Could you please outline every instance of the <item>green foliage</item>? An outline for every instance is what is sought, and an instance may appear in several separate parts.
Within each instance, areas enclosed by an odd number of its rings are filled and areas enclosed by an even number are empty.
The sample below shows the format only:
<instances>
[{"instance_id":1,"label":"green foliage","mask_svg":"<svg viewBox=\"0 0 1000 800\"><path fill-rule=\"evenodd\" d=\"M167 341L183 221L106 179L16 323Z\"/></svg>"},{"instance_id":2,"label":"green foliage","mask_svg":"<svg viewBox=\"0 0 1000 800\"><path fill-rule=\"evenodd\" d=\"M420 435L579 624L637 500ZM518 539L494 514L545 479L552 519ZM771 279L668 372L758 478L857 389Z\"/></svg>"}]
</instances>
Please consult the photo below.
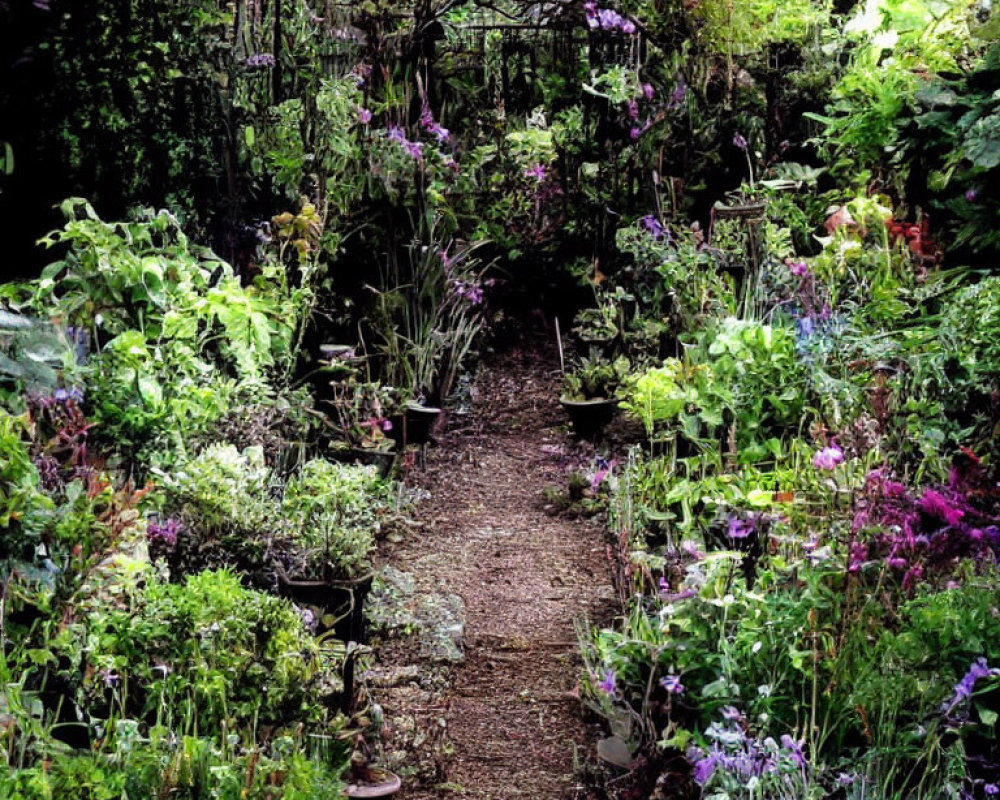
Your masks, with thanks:
<instances>
[{"instance_id":1,"label":"green foliage","mask_svg":"<svg viewBox=\"0 0 1000 800\"><path fill-rule=\"evenodd\" d=\"M176 469L158 474L166 494L166 510L182 519L188 532L181 537L181 546L171 557L172 566L186 573L207 559L251 571L265 565L271 568L276 560L291 577L315 580L355 576L366 570L381 516L391 504L391 485L380 478L374 467L335 464L322 459L307 460L286 482L266 465L262 448L257 446L238 451L235 446L215 444Z\"/></svg>"},{"instance_id":2,"label":"green foliage","mask_svg":"<svg viewBox=\"0 0 1000 800\"><path fill-rule=\"evenodd\" d=\"M306 560L312 574L359 575L367 567L380 517L389 506L391 485L380 478L375 467L337 464L321 459L314 459L304 464L301 469L286 485L281 507L282 513L294 529L293 542L306 553Z\"/></svg>"},{"instance_id":3,"label":"green foliage","mask_svg":"<svg viewBox=\"0 0 1000 800\"><path fill-rule=\"evenodd\" d=\"M66 676L76 688L76 701L93 725L113 714L144 718L177 730L216 735L227 730L246 731L263 724L279 725L299 721L318 723L332 717L322 701L340 689L336 653L309 633L296 609L287 601L243 587L233 573L221 570L189 576L183 584L164 582L149 566L119 558L114 571L100 574L74 597L75 621L54 636L49 646L72 665Z\"/></svg>"},{"instance_id":4,"label":"green foliage","mask_svg":"<svg viewBox=\"0 0 1000 800\"><path fill-rule=\"evenodd\" d=\"M272 382L282 385L293 365L302 326L311 307L307 269L301 269L301 285L291 285L284 265L270 260L251 286L244 287L228 265L190 242L175 219L165 212L124 223L104 223L85 201L69 200L63 205L70 222L44 240L46 246L70 245L65 258L46 267L40 279L10 293L20 307L88 333L98 351L94 355L87 409L93 416L101 440L115 443L141 462L171 460L170 451L183 451L186 441L209 427L232 403L270 396Z\"/></svg>"}]
</instances>

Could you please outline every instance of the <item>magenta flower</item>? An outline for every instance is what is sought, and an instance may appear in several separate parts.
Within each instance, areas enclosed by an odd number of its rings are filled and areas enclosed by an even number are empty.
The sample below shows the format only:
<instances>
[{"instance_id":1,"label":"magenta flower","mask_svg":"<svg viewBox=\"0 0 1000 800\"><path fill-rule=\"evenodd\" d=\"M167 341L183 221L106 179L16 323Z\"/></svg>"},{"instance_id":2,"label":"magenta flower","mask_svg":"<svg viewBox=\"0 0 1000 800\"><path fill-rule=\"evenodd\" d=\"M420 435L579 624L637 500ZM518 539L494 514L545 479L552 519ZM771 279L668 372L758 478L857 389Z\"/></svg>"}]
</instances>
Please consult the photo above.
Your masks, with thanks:
<instances>
[{"instance_id":1,"label":"magenta flower","mask_svg":"<svg viewBox=\"0 0 1000 800\"><path fill-rule=\"evenodd\" d=\"M638 127L632 127L630 130L630 138L634 141L639 139L642 133L642 129Z\"/></svg>"},{"instance_id":2,"label":"magenta flower","mask_svg":"<svg viewBox=\"0 0 1000 800\"><path fill-rule=\"evenodd\" d=\"M964 194L965 200L971 203L976 201L978 197L978 189L973 187L966 190Z\"/></svg>"},{"instance_id":3,"label":"magenta flower","mask_svg":"<svg viewBox=\"0 0 1000 800\"><path fill-rule=\"evenodd\" d=\"M544 164L538 163L524 171L524 175L527 177L533 178L540 183L546 179L546 170Z\"/></svg>"},{"instance_id":4,"label":"magenta flower","mask_svg":"<svg viewBox=\"0 0 1000 800\"><path fill-rule=\"evenodd\" d=\"M926 489L917 503L918 508L929 516L937 518L952 526L957 525L965 515L964 511L955 507L938 491L931 489Z\"/></svg>"},{"instance_id":5,"label":"magenta flower","mask_svg":"<svg viewBox=\"0 0 1000 800\"><path fill-rule=\"evenodd\" d=\"M807 263L803 260L799 260L797 261L790 258L785 261L792 275L800 277L807 275L809 271Z\"/></svg>"},{"instance_id":6,"label":"magenta flower","mask_svg":"<svg viewBox=\"0 0 1000 800\"><path fill-rule=\"evenodd\" d=\"M364 108L359 108L357 111L357 116L359 121L363 124L367 124L371 122L373 116L372 112L368 109Z\"/></svg>"},{"instance_id":7,"label":"magenta flower","mask_svg":"<svg viewBox=\"0 0 1000 800\"><path fill-rule=\"evenodd\" d=\"M812 461L814 467L818 469L829 470L835 469L844 459L844 453L837 445L831 445L822 449L815 454Z\"/></svg>"},{"instance_id":8,"label":"magenta flower","mask_svg":"<svg viewBox=\"0 0 1000 800\"><path fill-rule=\"evenodd\" d=\"M652 100L654 96L654 88L651 83L642 83L642 93L646 100Z\"/></svg>"}]
</instances>

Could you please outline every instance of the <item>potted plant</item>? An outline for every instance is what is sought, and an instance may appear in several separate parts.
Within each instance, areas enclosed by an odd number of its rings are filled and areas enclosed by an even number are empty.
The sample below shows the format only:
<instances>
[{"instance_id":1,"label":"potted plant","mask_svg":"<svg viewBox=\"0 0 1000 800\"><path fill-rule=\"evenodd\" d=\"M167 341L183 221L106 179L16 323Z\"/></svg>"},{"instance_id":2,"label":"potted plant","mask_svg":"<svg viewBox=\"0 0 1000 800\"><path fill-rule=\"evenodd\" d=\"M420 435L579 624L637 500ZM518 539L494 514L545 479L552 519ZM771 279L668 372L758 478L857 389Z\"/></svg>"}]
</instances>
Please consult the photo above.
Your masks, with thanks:
<instances>
[{"instance_id":1,"label":"potted plant","mask_svg":"<svg viewBox=\"0 0 1000 800\"><path fill-rule=\"evenodd\" d=\"M395 457L394 448L395 440L391 435L394 424L391 409L399 404L396 391L377 382L360 380L353 374L341 380L331 382L332 394L331 399L324 401L332 410L330 426L336 434L332 455L335 459L376 465L384 475L391 469Z\"/></svg>"},{"instance_id":2,"label":"potted plant","mask_svg":"<svg viewBox=\"0 0 1000 800\"><path fill-rule=\"evenodd\" d=\"M563 393L559 401L570 417L573 428L577 435L586 438L599 432L615 416L619 401L616 395L629 373L630 365L628 359L623 356L613 361L597 358L585 359L579 368L565 375Z\"/></svg>"}]
</instances>

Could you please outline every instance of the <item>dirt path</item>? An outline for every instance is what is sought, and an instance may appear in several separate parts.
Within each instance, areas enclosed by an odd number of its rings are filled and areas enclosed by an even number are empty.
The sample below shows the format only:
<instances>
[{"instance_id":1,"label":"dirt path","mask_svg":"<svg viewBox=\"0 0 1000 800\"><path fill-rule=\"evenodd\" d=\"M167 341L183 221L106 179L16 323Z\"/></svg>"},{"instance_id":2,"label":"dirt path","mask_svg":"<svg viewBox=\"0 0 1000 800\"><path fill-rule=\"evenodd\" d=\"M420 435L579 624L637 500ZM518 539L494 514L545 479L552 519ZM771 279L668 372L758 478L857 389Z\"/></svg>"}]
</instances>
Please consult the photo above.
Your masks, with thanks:
<instances>
[{"instance_id":1,"label":"dirt path","mask_svg":"<svg viewBox=\"0 0 1000 800\"><path fill-rule=\"evenodd\" d=\"M575 768L592 757L594 732L584 721L576 689L579 673L574 620L607 618L613 595L600 525L595 521L567 520L545 514L541 497L545 486L565 487L567 472L585 453L567 437L558 397L559 376L551 354L540 341L496 360L476 383L475 414L452 418L416 483L432 493L415 510L417 528L383 554L406 595L401 602L405 612L438 607L443 611L430 617L465 651L461 663L434 645L418 644L420 636L389 637L380 652L380 663L372 675L384 715L384 760L407 775L402 796L411 800L444 797L551 800L588 797ZM436 623L417 622L409 627L428 627Z\"/></svg>"}]
</instances>

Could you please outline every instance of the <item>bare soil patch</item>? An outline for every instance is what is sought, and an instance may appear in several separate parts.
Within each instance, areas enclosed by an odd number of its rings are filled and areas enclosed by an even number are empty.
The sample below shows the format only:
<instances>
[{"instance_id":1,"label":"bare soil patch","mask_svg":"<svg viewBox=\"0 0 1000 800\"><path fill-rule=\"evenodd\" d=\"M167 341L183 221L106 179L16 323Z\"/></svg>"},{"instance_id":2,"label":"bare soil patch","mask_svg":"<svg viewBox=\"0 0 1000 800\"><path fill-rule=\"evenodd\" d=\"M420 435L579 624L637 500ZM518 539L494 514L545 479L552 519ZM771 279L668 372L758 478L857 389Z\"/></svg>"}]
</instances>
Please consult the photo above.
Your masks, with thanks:
<instances>
[{"instance_id":1,"label":"bare soil patch","mask_svg":"<svg viewBox=\"0 0 1000 800\"><path fill-rule=\"evenodd\" d=\"M412 576L413 592L402 603L414 608L435 604L427 597L460 598L465 613L459 641L464 658L457 664L420 645L421 634L388 636L378 649L374 695L384 714L381 761L404 773L404 797L416 800L444 797L551 800L590 797L577 769L591 758L597 727L585 721L577 691L580 668L574 624L583 619L606 620L615 604L603 528L598 520L570 520L547 515L541 506L544 487L566 485L567 471L587 457L587 446L571 442L558 401L559 375L555 348L539 337L490 362L474 385L472 412L451 416L427 460L426 472L415 471L409 481L430 493L415 511L415 524L403 539L382 549L383 564Z\"/></svg>"}]
</instances>

